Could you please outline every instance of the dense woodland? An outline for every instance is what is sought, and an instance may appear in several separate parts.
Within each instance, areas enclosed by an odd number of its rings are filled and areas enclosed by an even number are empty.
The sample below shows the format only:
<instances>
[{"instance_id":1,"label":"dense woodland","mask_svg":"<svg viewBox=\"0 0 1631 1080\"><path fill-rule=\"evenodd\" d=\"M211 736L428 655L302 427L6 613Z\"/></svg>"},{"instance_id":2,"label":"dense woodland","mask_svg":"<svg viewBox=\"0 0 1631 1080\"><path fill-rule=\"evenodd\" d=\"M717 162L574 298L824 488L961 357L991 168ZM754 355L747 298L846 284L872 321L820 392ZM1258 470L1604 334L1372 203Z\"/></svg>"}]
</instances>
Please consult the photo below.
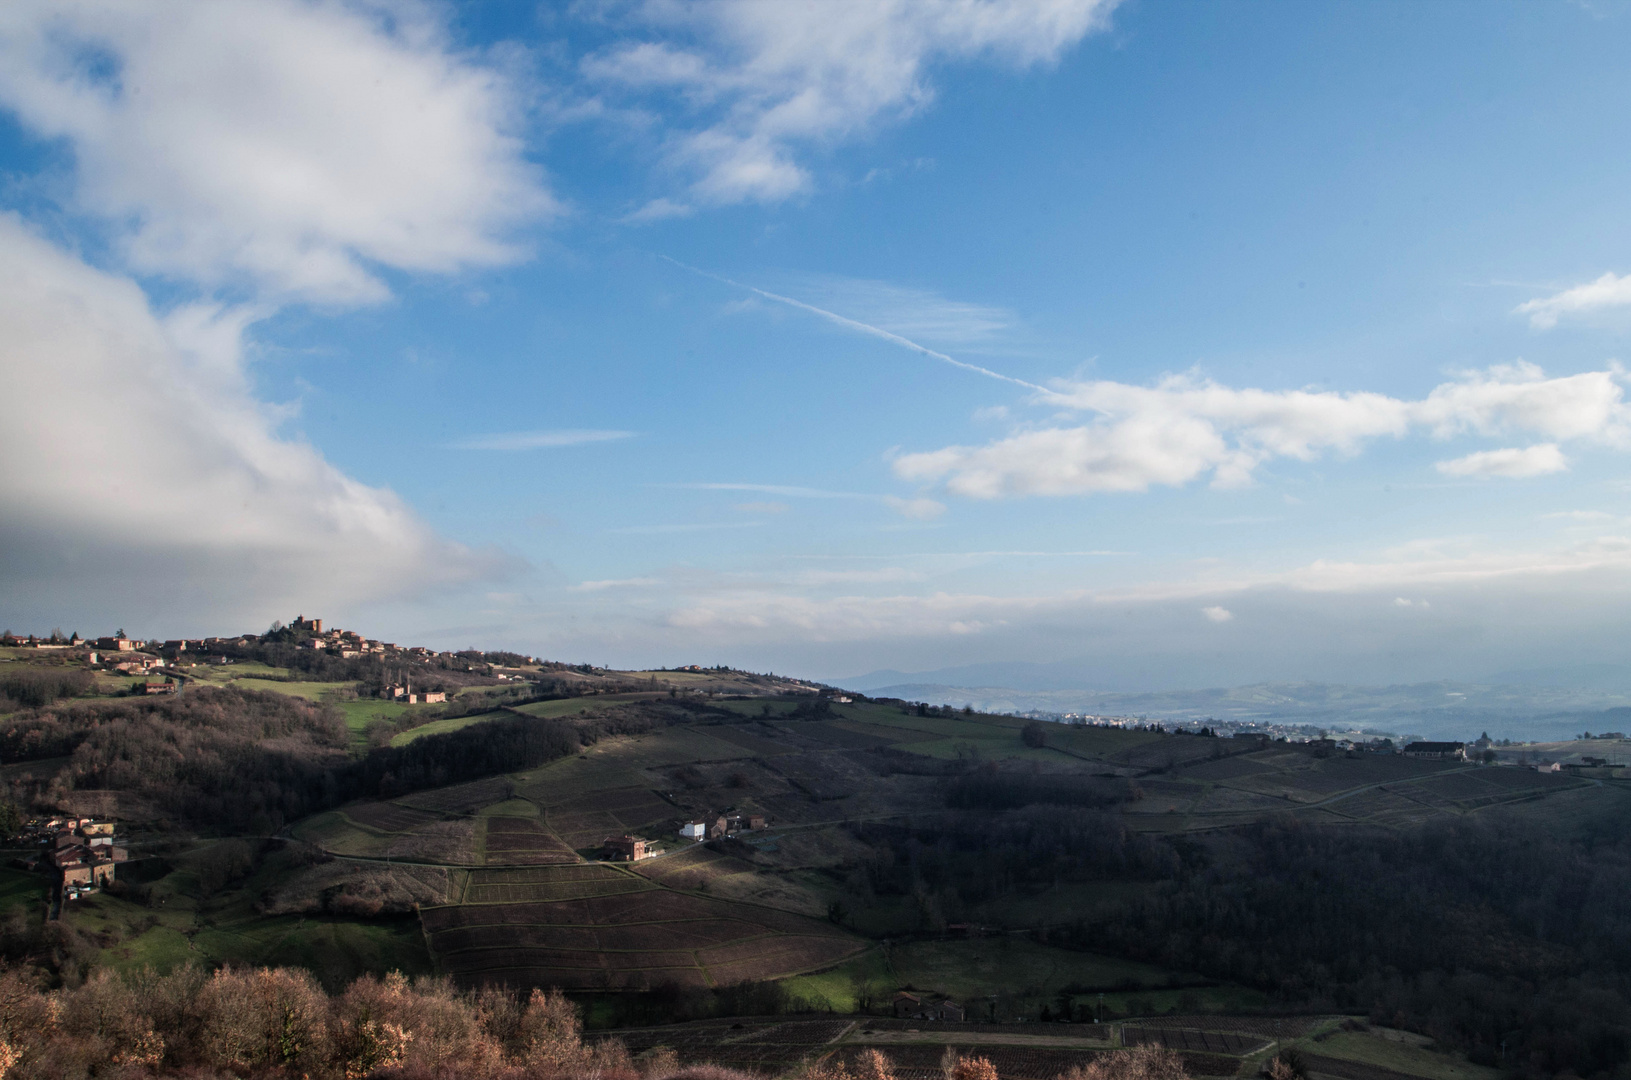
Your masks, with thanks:
<instances>
[{"instance_id":1,"label":"dense woodland","mask_svg":"<svg viewBox=\"0 0 1631 1080\"><path fill-rule=\"evenodd\" d=\"M1631 1074L1631 839L1626 820L1603 821L1584 835L1565 839L1514 816L1396 831L1308 826L1288 818L1210 838L1203 845L1173 844L1178 871L1156 895L1060 935L1079 944L1263 988L1298 1006L1368 1012L1379 1021L1423 1031L1483 1062L1533 1076Z\"/></svg>"},{"instance_id":2,"label":"dense woodland","mask_svg":"<svg viewBox=\"0 0 1631 1080\"><path fill-rule=\"evenodd\" d=\"M350 734L334 708L283 695L232 688L197 687L182 695L57 704L17 714L0 731L0 759L8 763L62 757L71 759L45 789L29 789L27 779L14 781L10 797L15 803L63 803L71 791L106 790L121 792L159 810L177 824L209 833L269 835L298 818L359 798L386 797L538 765L576 751L602 734L597 725L510 716L451 732L425 736L399 747L379 747L358 758L346 752Z\"/></svg>"}]
</instances>

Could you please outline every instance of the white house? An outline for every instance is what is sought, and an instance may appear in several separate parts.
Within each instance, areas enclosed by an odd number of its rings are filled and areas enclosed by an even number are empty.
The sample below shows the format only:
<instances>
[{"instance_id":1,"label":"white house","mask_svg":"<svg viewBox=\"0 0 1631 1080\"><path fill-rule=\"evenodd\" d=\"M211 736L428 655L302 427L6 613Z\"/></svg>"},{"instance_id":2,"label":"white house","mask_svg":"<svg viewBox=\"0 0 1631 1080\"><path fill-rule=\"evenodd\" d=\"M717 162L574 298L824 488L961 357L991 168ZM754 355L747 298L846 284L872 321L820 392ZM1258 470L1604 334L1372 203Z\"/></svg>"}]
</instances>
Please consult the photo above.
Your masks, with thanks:
<instances>
[{"instance_id":1,"label":"white house","mask_svg":"<svg viewBox=\"0 0 1631 1080\"><path fill-rule=\"evenodd\" d=\"M706 838L709 822L705 819L697 819L683 824L680 830L680 834L683 838L700 841Z\"/></svg>"}]
</instances>

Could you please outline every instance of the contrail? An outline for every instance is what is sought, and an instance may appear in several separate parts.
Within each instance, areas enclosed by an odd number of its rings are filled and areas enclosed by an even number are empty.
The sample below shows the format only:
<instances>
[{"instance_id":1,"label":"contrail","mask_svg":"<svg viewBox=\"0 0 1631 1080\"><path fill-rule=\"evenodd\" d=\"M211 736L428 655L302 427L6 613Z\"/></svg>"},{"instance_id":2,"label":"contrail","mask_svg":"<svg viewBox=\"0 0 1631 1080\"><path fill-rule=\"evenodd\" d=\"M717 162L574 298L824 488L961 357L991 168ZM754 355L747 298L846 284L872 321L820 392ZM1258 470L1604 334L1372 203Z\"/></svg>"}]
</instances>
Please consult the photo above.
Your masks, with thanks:
<instances>
[{"instance_id":1,"label":"contrail","mask_svg":"<svg viewBox=\"0 0 1631 1080\"><path fill-rule=\"evenodd\" d=\"M774 293L691 266L665 255L657 256L688 271L710 279L813 314L847 328L876 337L953 366L991 378L1024 387L1051 397L1056 396L1055 392L1039 385L960 360L922 345L884 329L861 322L789 297Z\"/></svg>"}]
</instances>

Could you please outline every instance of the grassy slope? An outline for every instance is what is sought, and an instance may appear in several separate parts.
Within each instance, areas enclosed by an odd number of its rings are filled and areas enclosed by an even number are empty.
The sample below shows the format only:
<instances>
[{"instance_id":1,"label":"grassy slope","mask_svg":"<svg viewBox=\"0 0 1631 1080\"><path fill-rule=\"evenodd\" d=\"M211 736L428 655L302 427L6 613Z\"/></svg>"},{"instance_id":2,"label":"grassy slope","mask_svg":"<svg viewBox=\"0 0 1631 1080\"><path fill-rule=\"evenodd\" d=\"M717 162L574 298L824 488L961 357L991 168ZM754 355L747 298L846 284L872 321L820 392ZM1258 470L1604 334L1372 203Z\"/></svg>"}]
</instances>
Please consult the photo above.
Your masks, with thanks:
<instances>
[{"instance_id":1,"label":"grassy slope","mask_svg":"<svg viewBox=\"0 0 1631 1080\"><path fill-rule=\"evenodd\" d=\"M364 972L398 969L410 974L430 972L432 964L416 919L410 918L367 920L321 917L263 916L254 911L253 900L290 869L283 856L274 854L251 876L212 896L203 895L190 860L208 855L206 844L154 883L150 907L104 893L68 906L63 917L67 923L106 942L99 961L119 971L151 966L162 971L190 961L207 967L227 963L301 966L313 971L330 989L337 989Z\"/></svg>"},{"instance_id":2,"label":"grassy slope","mask_svg":"<svg viewBox=\"0 0 1631 1080\"><path fill-rule=\"evenodd\" d=\"M1423 1038L1409 1033L1375 1029L1370 1032L1339 1032L1319 1041L1308 1039L1299 1041L1298 1047L1312 1054L1375 1065L1403 1073L1440 1080L1495 1080L1500 1074L1498 1070L1476 1065L1454 1056L1428 1049Z\"/></svg>"}]
</instances>

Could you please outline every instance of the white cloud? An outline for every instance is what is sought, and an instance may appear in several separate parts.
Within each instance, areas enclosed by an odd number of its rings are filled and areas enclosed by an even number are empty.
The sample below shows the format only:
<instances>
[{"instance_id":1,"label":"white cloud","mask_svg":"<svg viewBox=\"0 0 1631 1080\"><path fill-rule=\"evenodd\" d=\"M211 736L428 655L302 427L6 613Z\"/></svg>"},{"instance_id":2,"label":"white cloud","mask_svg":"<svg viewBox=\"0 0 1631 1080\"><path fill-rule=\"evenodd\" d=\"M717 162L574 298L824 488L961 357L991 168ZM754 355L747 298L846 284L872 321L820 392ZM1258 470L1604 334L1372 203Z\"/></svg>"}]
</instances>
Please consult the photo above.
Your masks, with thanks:
<instances>
[{"instance_id":1,"label":"white cloud","mask_svg":"<svg viewBox=\"0 0 1631 1080\"><path fill-rule=\"evenodd\" d=\"M1423 430L1441 439L1461 434L1535 433L1552 440L1580 439L1617 447L1631 446L1631 418L1616 369L1549 379L1534 365L1518 364L1465 373L1414 402L1368 392L1238 390L1188 375L1169 376L1150 387L1106 381L1058 382L1038 402L1098 414L1096 421L1082 426L1025 428L983 446L961 446L901 455L892 463L897 475L912 481L942 482L954 493L979 498L1145 491L1152 485L1181 486L1209 473L1215 487L1249 484L1258 466L1277 457L1311 462L1326 452L1356 454L1367 440ZM1520 455L1503 475L1535 475L1565 467L1560 449L1550 444L1479 460L1493 470L1510 454Z\"/></svg>"},{"instance_id":2,"label":"white cloud","mask_svg":"<svg viewBox=\"0 0 1631 1080\"><path fill-rule=\"evenodd\" d=\"M564 447L626 439L634 436L635 432L616 430L592 429L557 429L474 436L449 444L451 449L511 451Z\"/></svg>"},{"instance_id":3,"label":"white cloud","mask_svg":"<svg viewBox=\"0 0 1631 1080\"><path fill-rule=\"evenodd\" d=\"M492 68L454 51L428 6L282 0L140 5L101 0L66 0L57 4L0 6L0 100L34 131L67 141L75 161L75 206L110 222L131 267L214 286L246 286L262 295L345 303L379 300L388 291L373 268L442 272L512 261L524 253L505 234L519 222L548 216L560 209L523 157L513 92Z\"/></svg>"},{"instance_id":4,"label":"white cloud","mask_svg":"<svg viewBox=\"0 0 1631 1080\"><path fill-rule=\"evenodd\" d=\"M1565 471L1568 467L1567 458L1556 444L1546 443L1523 448L1507 448L1477 452L1455 459L1438 462L1435 467L1444 475L1455 477L1483 477L1525 478Z\"/></svg>"},{"instance_id":5,"label":"white cloud","mask_svg":"<svg viewBox=\"0 0 1631 1080\"><path fill-rule=\"evenodd\" d=\"M1543 330L1554 328L1562 318L1631 305L1631 275L1623 277L1609 271L1593 281L1564 290L1547 297L1533 299L1518 306L1515 313L1529 316L1532 328Z\"/></svg>"},{"instance_id":6,"label":"white cloud","mask_svg":"<svg viewBox=\"0 0 1631 1080\"><path fill-rule=\"evenodd\" d=\"M196 621L214 616L241 618L323 605L329 610L476 580L505 570L506 560L440 539L390 491L363 485L334 469L309 445L276 434L277 414L252 400L238 362L239 334L249 316L243 309L187 308L161 322L133 282L91 268L31 233L13 217L0 214L0 320L6 343L0 354L0 395L9 403L5 468L0 470L0 594L18 606L61 607L88 600L105 613L135 607Z\"/></svg>"},{"instance_id":7,"label":"white cloud","mask_svg":"<svg viewBox=\"0 0 1631 1080\"><path fill-rule=\"evenodd\" d=\"M583 61L583 72L598 84L633 94L664 95L692 118L691 125L671 133L665 151L670 167L690 178L689 201L702 204L778 201L809 191L814 183L797 154L857 134L878 119L905 117L933 100L927 69L935 62L989 57L1018 68L1052 61L1087 34L1105 26L1116 0L790 0L772 4L743 0L697 3L651 0L638 8L639 19L671 40L616 45ZM661 199L658 217L680 204Z\"/></svg>"},{"instance_id":8,"label":"white cloud","mask_svg":"<svg viewBox=\"0 0 1631 1080\"><path fill-rule=\"evenodd\" d=\"M1231 621L1235 618L1232 612L1223 607L1214 605L1201 608L1201 613L1208 621L1219 624Z\"/></svg>"}]
</instances>

